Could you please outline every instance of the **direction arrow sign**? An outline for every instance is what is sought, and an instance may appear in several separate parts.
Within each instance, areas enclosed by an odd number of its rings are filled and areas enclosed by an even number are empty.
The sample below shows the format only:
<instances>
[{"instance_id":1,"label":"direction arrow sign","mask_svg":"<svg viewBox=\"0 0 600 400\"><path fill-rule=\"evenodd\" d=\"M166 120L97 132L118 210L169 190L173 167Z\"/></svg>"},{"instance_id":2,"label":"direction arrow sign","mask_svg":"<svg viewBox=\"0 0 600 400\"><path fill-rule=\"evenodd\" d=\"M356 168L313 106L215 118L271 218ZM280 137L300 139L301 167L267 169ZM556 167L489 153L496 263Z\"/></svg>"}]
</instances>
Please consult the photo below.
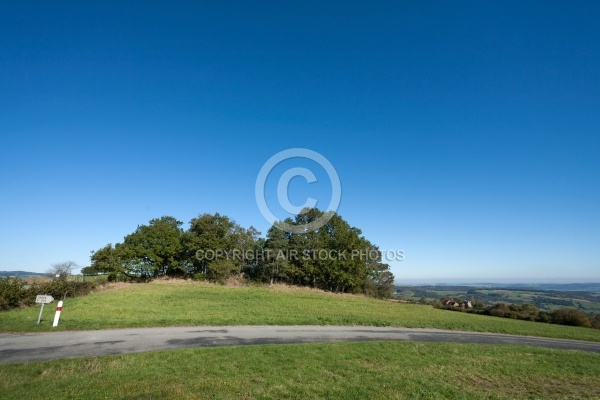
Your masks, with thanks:
<instances>
[{"instance_id":1,"label":"direction arrow sign","mask_svg":"<svg viewBox=\"0 0 600 400\"><path fill-rule=\"evenodd\" d=\"M47 304L51 303L54 299L52 296L48 295L37 295L36 298L35 303Z\"/></svg>"}]
</instances>

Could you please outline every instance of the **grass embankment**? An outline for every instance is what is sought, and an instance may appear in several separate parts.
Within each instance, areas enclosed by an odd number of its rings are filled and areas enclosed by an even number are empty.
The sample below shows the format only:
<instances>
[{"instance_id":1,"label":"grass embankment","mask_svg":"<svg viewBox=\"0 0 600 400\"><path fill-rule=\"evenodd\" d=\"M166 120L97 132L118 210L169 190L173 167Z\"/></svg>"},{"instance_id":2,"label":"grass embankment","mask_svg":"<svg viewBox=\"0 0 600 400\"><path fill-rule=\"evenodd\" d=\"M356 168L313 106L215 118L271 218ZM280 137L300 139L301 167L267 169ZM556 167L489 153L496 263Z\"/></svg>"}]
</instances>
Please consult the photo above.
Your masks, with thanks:
<instances>
[{"instance_id":1,"label":"grass embankment","mask_svg":"<svg viewBox=\"0 0 600 400\"><path fill-rule=\"evenodd\" d=\"M36 324L40 306L0 313L0 331L30 332L160 326L225 325L357 325L432 328L538 336L548 337L600 341L600 330L571 327L482 316L436 309L429 306L398 303L359 296L335 294L300 288L276 287L236 287L212 285L180 281L157 281L147 284L124 284L83 297L65 300L58 328L51 327L56 301L45 307L42 324Z\"/></svg>"},{"instance_id":2,"label":"grass embankment","mask_svg":"<svg viewBox=\"0 0 600 400\"><path fill-rule=\"evenodd\" d=\"M498 346L446 343L363 342L355 343L313 344L277 346L273 345L164 351L127 355L72 359L0 366L0 398L54 399L113 398L143 399L182 398L190 399L273 398L389 399L412 398L449 399L592 398L600 398L600 354L514 346Z\"/></svg>"}]
</instances>

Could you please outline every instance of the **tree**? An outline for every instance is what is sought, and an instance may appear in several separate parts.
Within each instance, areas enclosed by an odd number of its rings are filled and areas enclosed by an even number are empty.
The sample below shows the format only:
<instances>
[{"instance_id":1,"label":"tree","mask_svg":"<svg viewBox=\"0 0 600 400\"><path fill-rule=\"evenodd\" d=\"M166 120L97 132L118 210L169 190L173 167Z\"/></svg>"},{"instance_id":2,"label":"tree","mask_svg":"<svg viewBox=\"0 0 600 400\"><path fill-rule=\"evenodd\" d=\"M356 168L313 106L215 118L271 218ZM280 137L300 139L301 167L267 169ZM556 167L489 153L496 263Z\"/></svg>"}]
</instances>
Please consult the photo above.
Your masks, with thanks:
<instances>
[{"instance_id":1,"label":"tree","mask_svg":"<svg viewBox=\"0 0 600 400\"><path fill-rule=\"evenodd\" d=\"M126 270L116 247L111 244L107 244L106 246L92 253L91 258L90 256L91 262L90 268L102 273L108 273L108 280L114 280L121 274L131 277L128 270Z\"/></svg>"},{"instance_id":2,"label":"tree","mask_svg":"<svg viewBox=\"0 0 600 400\"><path fill-rule=\"evenodd\" d=\"M362 236L360 230L349 225L342 217L335 213L328 216L327 222L315 230L309 229L300 229L323 219L324 213L315 208L303 210L294 220L288 218L283 223L274 225L268 232L265 246L270 256L264 264L270 282L282 280L292 284L315 287L334 292L364 293L375 297L390 297L394 290L393 284L394 276L389 270L389 265L382 263L379 249ZM279 228L288 227L287 231Z\"/></svg>"},{"instance_id":3,"label":"tree","mask_svg":"<svg viewBox=\"0 0 600 400\"><path fill-rule=\"evenodd\" d=\"M266 274L266 276L271 286L276 281L286 281L288 278L288 270L290 265L289 256L289 233L282 230L278 222L276 222L269 230L267 233L267 238L264 247L265 258L263 263Z\"/></svg>"},{"instance_id":4,"label":"tree","mask_svg":"<svg viewBox=\"0 0 600 400\"><path fill-rule=\"evenodd\" d=\"M183 235L184 261L191 274L202 276L210 280L222 282L231 275L240 275L246 270L253 267L255 260L247 255L254 252L259 241L257 237L261 234L253 227L246 229L242 227L228 217L218 213L212 214L205 213L191 220L189 230Z\"/></svg>"},{"instance_id":5,"label":"tree","mask_svg":"<svg viewBox=\"0 0 600 400\"><path fill-rule=\"evenodd\" d=\"M94 266L88 266L81 269L82 276L83 275L96 275L102 272L102 271L97 270Z\"/></svg>"},{"instance_id":6,"label":"tree","mask_svg":"<svg viewBox=\"0 0 600 400\"><path fill-rule=\"evenodd\" d=\"M74 269L78 268L78 266L75 262L71 261L66 261L64 262L52 264L49 270L48 270L47 274L58 279L65 280L69 277Z\"/></svg>"},{"instance_id":7,"label":"tree","mask_svg":"<svg viewBox=\"0 0 600 400\"><path fill-rule=\"evenodd\" d=\"M143 279L167 274L174 275L182 275L186 273L182 266L183 247L182 242L183 232L180 227L181 222L170 216L164 216L160 218L150 220L148 225L139 225L135 232L125 236L123 243L118 243L113 247L111 243L92 253L90 269L109 274L109 279L114 279L120 275L124 275L130 278Z\"/></svg>"},{"instance_id":8,"label":"tree","mask_svg":"<svg viewBox=\"0 0 600 400\"><path fill-rule=\"evenodd\" d=\"M149 275L156 277L161 275L170 274L176 275L182 272L179 263L183 249L181 241L183 233L181 228L182 222L170 216L164 216L160 218L150 220L148 225L142 225L137 228L135 232L125 237L123 246L127 247L122 252L127 255L126 260L139 269L142 277Z\"/></svg>"},{"instance_id":9,"label":"tree","mask_svg":"<svg viewBox=\"0 0 600 400\"><path fill-rule=\"evenodd\" d=\"M390 270L389 272L389 265L379 262L375 262L370 269L368 277L370 278L368 282L372 282L374 288L374 292L368 292L366 293L372 296L382 298L387 298L392 297L394 290L394 276Z\"/></svg>"}]
</instances>

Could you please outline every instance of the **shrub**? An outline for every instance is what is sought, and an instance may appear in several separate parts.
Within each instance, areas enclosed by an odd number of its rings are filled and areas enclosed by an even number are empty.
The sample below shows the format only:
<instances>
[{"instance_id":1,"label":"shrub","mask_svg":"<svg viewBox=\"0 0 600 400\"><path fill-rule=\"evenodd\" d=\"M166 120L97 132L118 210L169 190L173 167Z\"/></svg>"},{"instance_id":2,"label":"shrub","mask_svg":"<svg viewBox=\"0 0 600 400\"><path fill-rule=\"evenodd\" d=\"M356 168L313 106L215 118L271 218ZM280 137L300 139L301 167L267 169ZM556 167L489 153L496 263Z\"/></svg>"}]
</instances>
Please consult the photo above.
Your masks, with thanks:
<instances>
[{"instance_id":1,"label":"shrub","mask_svg":"<svg viewBox=\"0 0 600 400\"><path fill-rule=\"evenodd\" d=\"M490 315L498 317L508 317L510 312L510 309L508 305L503 303L498 303L491 307L489 311Z\"/></svg>"},{"instance_id":2,"label":"shrub","mask_svg":"<svg viewBox=\"0 0 600 400\"><path fill-rule=\"evenodd\" d=\"M550 321L550 317L549 313L544 311L540 311L538 314L538 316L537 321L540 322L549 323Z\"/></svg>"},{"instance_id":3,"label":"shrub","mask_svg":"<svg viewBox=\"0 0 600 400\"><path fill-rule=\"evenodd\" d=\"M82 296L89 294L92 290L100 284L104 283L104 281L94 282L74 282L61 279L56 279L42 284L34 283L26 287L25 283L20 279L14 278L8 278L6 279L0 279L0 311L4 311L20 307L30 306L34 304L36 296L42 294L49 295L58 300L63 300L67 298Z\"/></svg>"},{"instance_id":4,"label":"shrub","mask_svg":"<svg viewBox=\"0 0 600 400\"><path fill-rule=\"evenodd\" d=\"M587 315L579 310L566 308L560 308L550 313L550 319L551 323L564 325L586 327L591 327L592 325Z\"/></svg>"},{"instance_id":5,"label":"shrub","mask_svg":"<svg viewBox=\"0 0 600 400\"><path fill-rule=\"evenodd\" d=\"M40 285L39 289L46 294L53 296L56 299L61 299L63 300L67 298L83 296L89 294L96 286L94 282L75 282L57 279L56 279L44 284Z\"/></svg>"},{"instance_id":6,"label":"shrub","mask_svg":"<svg viewBox=\"0 0 600 400\"><path fill-rule=\"evenodd\" d=\"M593 328L600 329L600 314L599 314L597 315L596 315L592 318L590 318L590 322L591 322Z\"/></svg>"},{"instance_id":7,"label":"shrub","mask_svg":"<svg viewBox=\"0 0 600 400\"><path fill-rule=\"evenodd\" d=\"M21 306L21 299L23 298L26 291L25 286L22 280L15 278L7 278L3 279L0 279L0 310L7 310Z\"/></svg>"}]
</instances>

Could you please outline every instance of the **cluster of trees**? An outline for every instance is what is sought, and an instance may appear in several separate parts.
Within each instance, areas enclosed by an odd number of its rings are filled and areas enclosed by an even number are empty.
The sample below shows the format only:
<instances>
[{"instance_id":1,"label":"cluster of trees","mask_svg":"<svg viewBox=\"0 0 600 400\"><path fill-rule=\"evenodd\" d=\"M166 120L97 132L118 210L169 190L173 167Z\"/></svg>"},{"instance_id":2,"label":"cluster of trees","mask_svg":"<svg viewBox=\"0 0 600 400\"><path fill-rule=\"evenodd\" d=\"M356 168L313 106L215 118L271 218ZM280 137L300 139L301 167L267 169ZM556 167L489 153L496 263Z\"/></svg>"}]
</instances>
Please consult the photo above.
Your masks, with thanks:
<instances>
[{"instance_id":1,"label":"cluster of trees","mask_svg":"<svg viewBox=\"0 0 600 400\"><path fill-rule=\"evenodd\" d=\"M220 214L203 214L191 220L187 230L182 230L182 222L169 216L150 220L148 225L141 225L132 233L126 236L122 243L110 244L92 253L90 266L82 270L83 274L107 273L110 279L121 277L144 280L164 276L190 277L224 283L231 276L259 282L272 283L276 282L313 287L335 292L361 293L377 297L390 297L393 292L393 276L387 264L383 263L379 249L362 236L361 230L350 226L339 214L333 214L325 224L314 231L302 228L323 217L324 213L315 208L306 209L293 220L288 219L270 228L264 239L254 227L244 228L228 217Z\"/></svg>"},{"instance_id":2,"label":"cluster of trees","mask_svg":"<svg viewBox=\"0 0 600 400\"><path fill-rule=\"evenodd\" d=\"M549 312L541 311L533 304L517 304L497 303L492 306L487 306L482 302L471 299L472 309L443 306L449 298L445 297L440 300L436 300L431 304L436 308L443 308L457 311L461 311L506 318L549 323L572 326L589 327L600 329L600 315L589 315L579 310L572 308L560 308ZM454 301L462 302L461 298Z\"/></svg>"}]
</instances>

